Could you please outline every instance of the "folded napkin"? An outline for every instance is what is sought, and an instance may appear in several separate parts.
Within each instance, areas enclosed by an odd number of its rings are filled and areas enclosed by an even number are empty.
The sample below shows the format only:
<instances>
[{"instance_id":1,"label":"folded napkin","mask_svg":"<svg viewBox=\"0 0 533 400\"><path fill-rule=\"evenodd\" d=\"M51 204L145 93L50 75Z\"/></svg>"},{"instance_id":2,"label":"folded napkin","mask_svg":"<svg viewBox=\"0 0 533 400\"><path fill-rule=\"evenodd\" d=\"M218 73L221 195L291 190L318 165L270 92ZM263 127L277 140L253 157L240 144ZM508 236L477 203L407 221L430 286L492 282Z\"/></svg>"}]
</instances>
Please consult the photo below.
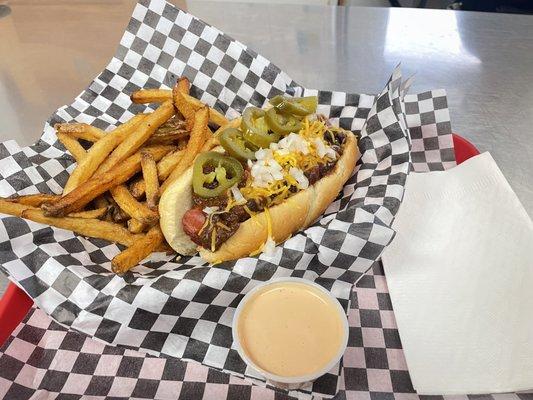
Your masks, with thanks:
<instances>
[{"instance_id":1,"label":"folded napkin","mask_svg":"<svg viewBox=\"0 0 533 400\"><path fill-rule=\"evenodd\" d=\"M393 227L398 233L382 258L400 335L413 385L419 394L474 394L517 391L533 389L533 223L489 153L484 153L448 171L409 175L404 200Z\"/></svg>"}]
</instances>

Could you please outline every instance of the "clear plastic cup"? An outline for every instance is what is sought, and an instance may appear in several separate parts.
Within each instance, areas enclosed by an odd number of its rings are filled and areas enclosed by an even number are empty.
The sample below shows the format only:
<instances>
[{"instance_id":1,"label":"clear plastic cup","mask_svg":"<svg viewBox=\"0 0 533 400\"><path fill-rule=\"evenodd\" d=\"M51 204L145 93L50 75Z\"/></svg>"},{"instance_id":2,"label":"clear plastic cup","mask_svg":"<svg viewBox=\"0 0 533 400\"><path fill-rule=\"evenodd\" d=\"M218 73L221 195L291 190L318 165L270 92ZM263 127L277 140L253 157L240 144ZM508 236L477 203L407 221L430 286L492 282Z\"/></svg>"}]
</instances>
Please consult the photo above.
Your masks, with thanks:
<instances>
[{"instance_id":1,"label":"clear plastic cup","mask_svg":"<svg viewBox=\"0 0 533 400\"><path fill-rule=\"evenodd\" d=\"M347 346L349 331L347 318L344 310L336 298L327 290L321 286L309 280L300 278L286 277L288 278L276 278L260 284L246 294L237 307L232 323L232 333L235 346L238 353L247 365L251 367L265 377L269 383L277 387L291 390L298 389L305 386L331 370L339 361L343 355ZM241 344L238 332L238 323L242 310L255 293L269 285L282 283L285 282L294 282L307 285L317 289L332 301L334 307L338 313L340 320L343 325L343 329L341 343L337 352L325 366L316 372L308 375L287 377L274 374L266 371L254 363L244 350Z\"/></svg>"}]
</instances>

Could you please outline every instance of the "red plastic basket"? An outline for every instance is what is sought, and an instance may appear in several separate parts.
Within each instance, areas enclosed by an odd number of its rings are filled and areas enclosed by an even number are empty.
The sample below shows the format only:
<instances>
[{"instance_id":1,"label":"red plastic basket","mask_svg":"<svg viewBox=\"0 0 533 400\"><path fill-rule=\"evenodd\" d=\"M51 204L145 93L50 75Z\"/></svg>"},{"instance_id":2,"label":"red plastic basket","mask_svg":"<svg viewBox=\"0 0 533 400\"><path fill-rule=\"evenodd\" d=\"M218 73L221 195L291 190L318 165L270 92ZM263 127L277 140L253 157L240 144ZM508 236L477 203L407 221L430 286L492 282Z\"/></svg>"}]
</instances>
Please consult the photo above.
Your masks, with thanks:
<instances>
[{"instance_id":1,"label":"red plastic basket","mask_svg":"<svg viewBox=\"0 0 533 400\"><path fill-rule=\"evenodd\" d=\"M33 302L23 291L14 284L10 283L4 295L0 300L0 347L23 319L31 307ZM458 135L453 134L453 139L456 159L458 164L480 153L470 142Z\"/></svg>"}]
</instances>

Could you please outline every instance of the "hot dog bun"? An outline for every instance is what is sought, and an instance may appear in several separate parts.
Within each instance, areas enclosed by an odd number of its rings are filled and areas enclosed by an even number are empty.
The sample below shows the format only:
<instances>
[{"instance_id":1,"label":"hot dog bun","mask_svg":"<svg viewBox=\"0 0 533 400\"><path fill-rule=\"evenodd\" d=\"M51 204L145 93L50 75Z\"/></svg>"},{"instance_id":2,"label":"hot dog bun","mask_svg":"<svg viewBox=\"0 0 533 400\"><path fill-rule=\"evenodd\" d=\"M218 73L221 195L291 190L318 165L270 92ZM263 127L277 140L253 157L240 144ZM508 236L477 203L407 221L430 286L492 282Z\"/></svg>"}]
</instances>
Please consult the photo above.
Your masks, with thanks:
<instances>
[{"instance_id":1,"label":"hot dog bun","mask_svg":"<svg viewBox=\"0 0 533 400\"><path fill-rule=\"evenodd\" d=\"M192 167L170 187L164 192L159 205L161 217L160 221L163 234L172 248L180 254L189 255L199 252L202 258L211 263L232 260L248 256L259 249L268 238L268 217L266 212L262 212L240 224L239 228L217 251L213 252L195 245L183 230L181 220L185 212L192 207ZM290 197L280 204L269 208L271 223L272 239L277 243L284 241L294 233L307 227L321 215L336 197L354 170L358 152L355 137L351 132L347 132L347 139L343 147L343 155L338 159L334 169L314 184Z\"/></svg>"},{"instance_id":2,"label":"hot dog bun","mask_svg":"<svg viewBox=\"0 0 533 400\"><path fill-rule=\"evenodd\" d=\"M181 177L168 188L164 192L161 197L159 206L160 216L160 226L166 240L173 249L178 253L184 255L193 255L197 253L197 245L191 241L188 235L183 231L182 224L182 218L186 211L192 207L192 170L190 167Z\"/></svg>"}]
</instances>

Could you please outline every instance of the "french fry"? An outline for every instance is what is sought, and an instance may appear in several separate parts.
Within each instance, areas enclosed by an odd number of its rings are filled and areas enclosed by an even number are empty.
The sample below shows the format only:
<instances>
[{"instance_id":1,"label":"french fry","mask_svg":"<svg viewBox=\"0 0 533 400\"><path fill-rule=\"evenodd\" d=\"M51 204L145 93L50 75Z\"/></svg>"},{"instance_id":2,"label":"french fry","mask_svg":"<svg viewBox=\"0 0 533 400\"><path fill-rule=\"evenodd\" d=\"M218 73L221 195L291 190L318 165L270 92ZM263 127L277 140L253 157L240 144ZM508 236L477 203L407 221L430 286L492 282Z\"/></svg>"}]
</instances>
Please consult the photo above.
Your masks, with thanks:
<instances>
[{"instance_id":1,"label":"french fry","mask_svg":"<svg viewBox=\"0 0 533 400\"><path fill-rule=\"evenodd\" d=\"M218 138L221 134L224 131L228 128L239 128L241 124L241 118L237 118L230 121L229 121L225 124L220 126L213 134L214 136Z\"/></svg>"},{"instance_id":2,"label":"french fry","mask_svg":"<svg viewBox=\"0 0 533 400\"><path fill-rule=\"evenodd\" d=\"M67 217L56 218L45 216L42 210L36 209L27 209L22 212L22 218L72 231L78 234L85 236L104 239L113 242L117 242L126 246L131 246L140 240L140 236L132 234L125 228L117 224L96 219L90 219Z\"/></svg>"},{"instance_id":3,"label":"french fry","mask_svg":"<svg viewBox=\"0 0 533 400\"><path fill-rule=\"evenodd\" d=\"M152 227L144 237L138 240L131 246L127 249L123 251L113 258L111 263L113 271L118 274L122 274L138 264L142 260L155 250L159 245L163 243L164 238L159 225Z\"/></svg>"},{"instance_id":4,"label":"french fry","mask_svg":"<svg viewBox=\"0 0 533 400\"><path fill-rule=\"evenodd\" d=\"M184 77L182 77L177 80L177 86L179 91L185 95L189 95L190 93L190 86L191 86L189 81L188 78Z\"/></svg>"},{"instance_id":5,"label":"french fry","mask_svg":"<svg viewBox=\"0 0 533 400\"><path fill-rule=\"evenodd\" d=\"M10 201L12 199L0 199L0 213L16 216L21 217L23 212L28 209L33 208L33 207L25 204L19 203L14 202Z\"/></svg>"},{"instance_id":6,"label":"french fry","mask_svg":"<svg viewBox=\"0 0 533 400\"><path fill-rule=\"evenodd\" d=\"M206 135L207 139L201 150L201 152L209 151L220 144L219 137L222 132L226 129L230 127L238 127L240 124L240 119L235 119L228 122L224 125L219 127L214 133L208 128Z\"/></svg>"},{"instance_id":7,"label":"french fry","mask_svg":"<svg viewBox=\"0 0 533 400\"><path fill-rule=\"evenodd\" d=\"M160 160L157 166L158 172L158 176L160 181L165 181L172 172L174 168L178 165L180 161L183 157L185 153L185 149L177 150L168 154Z\"/></svg>"},{"instance_id":8,"label":"french fry","mask_svg":"<svg viewBox=\"0 0 533 400\"><path fill-rule=\"evenodd\" d=\"M127 226L129 231L132 233L141 233L145 231L146 231L148 226L146 225L134 218L130 218L127 222Z\"/></svg>"},{"instance_id":9,"label":"french fry","mask_svg":"<svg viewBox=\"0 0 533 400\"><path fill-rule=\"evenodd\" d=\"M209 123L221 127L225 125L229 122L222 113L210 107L209 110ZM186 96L186 99L195 109L197 111L206 105L194 97L190 96Z\"/></svg>"},{"instance_id":10,"label":"french fry","mask_svg":"<svg viewBox=\"0 0 533 400\"><path fill-rule=\"evenodd\" d=\"M137 201L131 194L125 185L119 185L114 187L110 190L114 200L120 207L124 211L130 216L147 225L153 225L159 218L158 213L150 209L145 205Z\"/></svg>"},{"instance_id":11,"label":"french fry","mask_svg":"<svg viewBox=\"0 0 533 400\"><path fill-rule=\"evenodd\" d=\"M176 145L178 150L182 150L185 149L188 143L189 136L185 138L181 139L174 145Z\"/></svg>"},{"instance_id":12,"label":"french fry","mask_svg":"<svg viewBox=\"0 0 533 400\"><path fill-rule=\"evenodd\" d=\"M133 103L143 104L148 103L161 103L168 100L172 100L172 93L170 90L156 89L142 89L144 90L139 90L133 93L130 97Z\"/></svg>"},{"instance_id":13,"label":"french fry","mask_svg":"<svg viewBox=\"0 0 533 400\"><path fill-rule=\"evenodd\" d=\"M175 106L185 119L187 128L190 132L194 123L194 118L196 111L194 107L187 101L185 95L181 90L180 86L179 79L172 91L174 104Z\"/></svg>"},{"instance_id":14,"label":"french fry","mask_svg":"<svg viewBox=\"0 0 533 400\"><path fill-rule=\"evenodd\" d=\"M76 162L80 163L87 155L86 151L81 145L78 140L64 133L59 132L57 135L58 139L71 154L75 158Z\"/></svg>"},{"instance_id":15,"label":"french fry","mask_svg":"<svg viewBox=\"0 0 533 400\"><path fill-rule=\"evenodd\" d=\"M115 166L119 164L135 152L154 134L155 130L168 120L174 113L174 107L171 101L166 101L151 114L147 115L139 124L134 132L118 145L105 161L103 162L95 173L95 176L103 173Z\"/></svg>"},{"instance_id":16,"label":"french fry","mask_svg":"<svg viewBox=\"0 0 533 400\"><path fill-rule=\"evenodd\" d=\"M82 139L92 142L96 142L106 136L106 133L102 130L98 128L85 123L62 123L55 125L55 129L60 133L66 134L73 138Z\"/></svg>"},{"instance_id":17,"label":"french fry","mask_svg":"<svg viewBox=\"0 0 533 400\"><path fill-rule=\"evenodd\" d=\"M190 139L184 154L177 166L173 170L169 177L164 182L161 187L161 193L163 193L165 189L181 176L181 175L193 162L196 156L201 149L206 136L208 117L208 108L207 106L196 113L193 127L191 131Z\"/></svg>"},{"instance_id":18,"label":"french fry","mask_svg":"<svg viewBox=\"0 0 533 400\"><path fill-rule=\"evenodd\" d=\"M220 144L218 137L217 137L211 133L209 129L207 129L206 135L207 139L201 149L200 152L210 151L213 148Z\"/></svg>"},{"instance_id":19,"label":"french fry","mask_svg":"<svg viewBox=\"0 0 533 400\"><path fill-rule=\"evenodd\" d=\"M121 209L110 194L109 193L108 199L110 206L108 213L108 217L107 220L113 221L122 224L130 220L131 218L126 212Z\"/></svg>"},{"instance_id":20,"label":"french fry","mask_svg":"<svg viewBox=\"0 0 533 400\"><path fill-rule=\"evenodd\" d=\"M157 163L157 167L158 177L160 181L164 181L170 175L172 171L178 164L181 159L186 152L183 150L177 150L170 153L165 156ZM140 179L133 182L130 186L130 191L135 198L139 198L143 196L145 192L146 187L144 179Z\"/></svg>"},{"instance_id":21,"label":"french fry","mask_svg":"<svg viewBox=\"0 0 533 400\"><path fill-rule=\"evenodd\" d=\"M94 173L105 159L140 123L146 117L142 114L134 117L127 122L121 125L93 144L82 161L78 163L78 165L70 176L64 189L64 194L67 194L82 183L88 180Z\"/></svg>"},{"instance_id":22,"label":"french fry","mask_svg":"<svg viewBox=\"0 0 533 400\"><path fill-rule=\"evenodd\" d=\"M107 200L105 196L100 196L95 199L94 200L94 204L96 208L100 208L107 207L109 206L109 202Z\"/></svg>"},{"instance_id":23,"label":"french fry","mask_svg":"<svg viewBox=\"0 0 533 400\"><path fill-rule=\"evenodd\" d=\"M130 193L137 199L140 199L145 193L145 188L146 188L145 184L144 179L140 178L133 181L129 186Z\"/></svg>"},{"instance_id":24,"label":"french fry","mask_svg":"<svg viewBox=\"0 0 533 400\"><path fill-rule=\"evenodd\" d=\"M136 173L140 171L141 165L141 153L139 151L126 159L120 164L112 168L106 172L98 176L94 176L82 185L78 187L66 195L55 201L50 203L44 203L41 207L45 212L46 216L60 217L80 210L91 201L108 190L127 181ZM155 159L159 160L166 154L176 148L170 146L155 146L145 148L144 151L150 152Z\"/></svg>"},{"instance_id":25,"label":"french fry","mask_svg":"<svg viewBox=\"0 0 533 400\"><path fill-rule=\"evenodd\" d=\"M142 174L144 179L146 196L147 207L152 210L157 211L157 206L159 198L159 181L158 176L157 165L153 157L148 153L142 152L141 156L141 160Z\"/></svg>"},{"instance_id":26,"label":"french fry","mask_svg":"<svg viewBox=\"0 0 533 400\"><path fill-rule=\"evenodd\" d=\"M56 200L61 196L50 194L43 194L39 193L37 194L25 195L13 197L4 200L8 201L34 207L40 207L41 204L52 201Z\"/></svg>"},{"instance_id":27,"label":"french fry","mask_svg":"<svg viewBox=\"0 0 533 400\"><path fill-rule=\"evenodd\" d=\"M176 142L180 142L182 139L186 139L189 135L189 131L183 130L185 131L179 131L172 133L163 135L159 135L151 137L146 143L146 145L169 144L176 144Z\"/></svg>"},{"instance_id":28,"label":"french fry","mask_svg":"<svg viewBox=\"0 0 533 400\"><path fill-rule=\"evenodd\" d=\"M151 103L155 102L160 103L168 100L172 100L173 96L171 90L157 89L145 89L134 92L131 96L132 101L135 103ZM219 126L223 126L229 122L222 113L210 107L209 112L209 123ZM185 96L187 101L194 107L195 111L199 110L205 106L201 101L189 95Z\"/></svg>"},{"instance_id":29,"label":"french fry","mask_svg":"<svg viewBox=\"0 0 533 400\"><path fill-rule=\"evenodd\" d=\"M157 144L170 144L185 138L189 137L189 132L186 127L186 122L182 120L176 115L175 115L158 128L151 138L147 141L146 145Z\"/></svg>"},{"instance_id":30,"label":"french fry","mask_svg":"<svg viewBox=\"0 0 533 400\"><path fill-rule=\"evenodd\" d=\"M99 219L104 216L105 216L108 210L108 207L104 207L92 210L91 210L72 213L67 216L77 218L94 219Z\"/></svg>"}]
</instances>

